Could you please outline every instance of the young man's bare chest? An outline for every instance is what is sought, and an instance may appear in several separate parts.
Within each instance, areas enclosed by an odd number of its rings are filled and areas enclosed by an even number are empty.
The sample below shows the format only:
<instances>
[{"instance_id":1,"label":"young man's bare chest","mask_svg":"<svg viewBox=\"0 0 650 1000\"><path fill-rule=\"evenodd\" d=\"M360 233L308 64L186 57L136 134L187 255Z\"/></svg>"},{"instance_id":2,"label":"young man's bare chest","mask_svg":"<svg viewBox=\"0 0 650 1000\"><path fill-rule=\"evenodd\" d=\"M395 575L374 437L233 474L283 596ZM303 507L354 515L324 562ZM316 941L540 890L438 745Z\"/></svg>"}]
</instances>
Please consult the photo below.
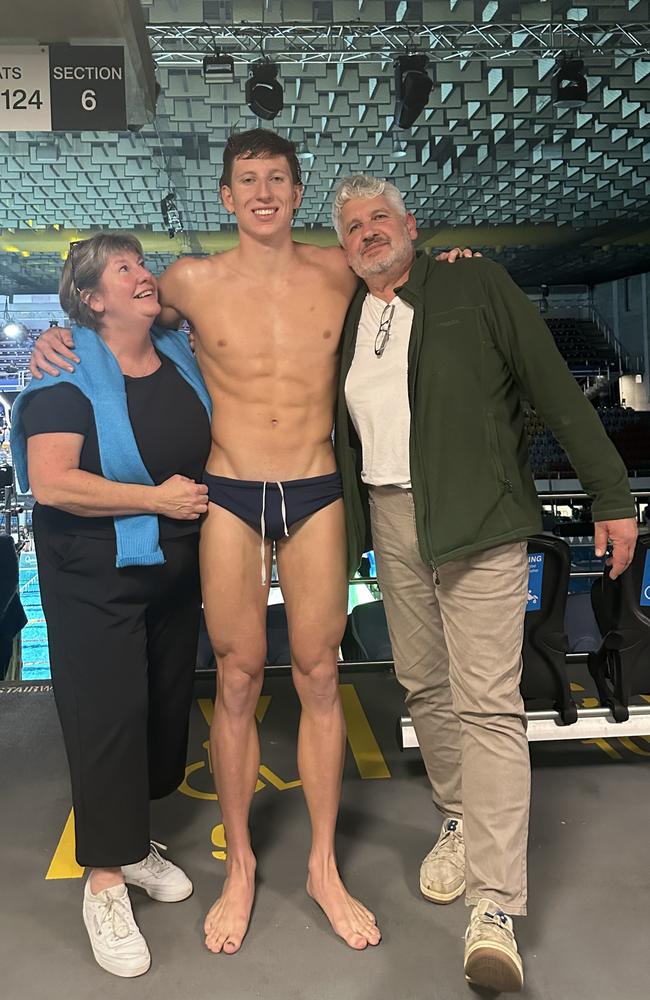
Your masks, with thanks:
<instances>
[{"instance_id":1,"label":"young man's bare chest","mask_svg":"<svg viewBox=\"0 0 650 1000\"><path fill-rule=\"evenodd\" d=\"M339 288L329 274L319 274L317 269L311 267L298 270L295 274L282 280L250 279L231 274L228 281L214 273L214 280L195 283L185 314L197 333L201 349L215 361L246 356L252 361L265 359L280 365L324 362L336 354L348 302L347 290Z\"/></svg>"}]
</instances>

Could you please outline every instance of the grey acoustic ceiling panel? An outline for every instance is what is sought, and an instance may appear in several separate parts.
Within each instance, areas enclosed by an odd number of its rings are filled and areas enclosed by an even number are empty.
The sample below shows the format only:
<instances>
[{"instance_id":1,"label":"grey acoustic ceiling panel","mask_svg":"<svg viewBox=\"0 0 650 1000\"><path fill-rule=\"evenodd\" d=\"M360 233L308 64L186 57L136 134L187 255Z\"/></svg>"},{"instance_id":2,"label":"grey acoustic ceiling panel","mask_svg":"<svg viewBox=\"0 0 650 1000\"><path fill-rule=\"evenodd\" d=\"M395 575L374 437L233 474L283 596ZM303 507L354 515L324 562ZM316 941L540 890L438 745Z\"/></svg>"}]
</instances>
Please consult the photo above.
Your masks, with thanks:
<instances>
[{"instance_id":1,"label":"grey acoustic ceiling panel","mask_svg":"<svg viewBox=\"0 0 650 1000\"><path fill-rule=\"evenodd\" d=\"M508 0L447 0L443 2L380 0L141 0L160 87L156 123L131 133L0 133L0 250L19 243L8 231L113 227L163 232L160 197L174 189L186 232L185 250L203 251L203 234L231 223L219 200L218 185L223 147L230 131L262 125L245 104L244 86L250 63L264 51L278 61L286 106L271 126L298 143L306 190L298 222L308 228L328 227L332 186L347 173L366 172L394 180L425 230L482 224L494 227L552 224L591 231L598 226L650 223L650 13L648 0L607 0L601 3L513 3ZM410 130L394 131L394 59L409 44L429 53L433 84L429 104ZM551 101L551 80L558 54L579 52L585 66L589 97L580 109L559 109ZM235 83L207 85L201 73L202 58L216 44L235 58ZM3 265L0 274L29 282L32 255ZM36 285L49 267L45 259L31 271ZM640 252L626 254L632 268L640 268Z\"/></svg>"}]
</instances>

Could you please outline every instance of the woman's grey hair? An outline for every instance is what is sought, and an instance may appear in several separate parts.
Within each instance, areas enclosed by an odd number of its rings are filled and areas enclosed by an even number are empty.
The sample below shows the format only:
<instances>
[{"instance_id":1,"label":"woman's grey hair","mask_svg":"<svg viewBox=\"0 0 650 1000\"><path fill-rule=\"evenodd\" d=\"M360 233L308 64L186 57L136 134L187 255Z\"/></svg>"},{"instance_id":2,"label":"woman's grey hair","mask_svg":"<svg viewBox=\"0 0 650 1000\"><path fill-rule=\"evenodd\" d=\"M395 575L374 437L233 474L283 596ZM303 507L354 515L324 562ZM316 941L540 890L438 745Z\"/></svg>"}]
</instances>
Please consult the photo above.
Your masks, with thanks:
<instances>
[{"instance_id":1,"label":"woman's grey hair","mask_svg":"<svg viewBox=\"0 0 650 1000\"><path fill-rule=\"evenodd\" d=\"M59 301L67 316L74 322L82 326L97 330L101 323L101 314L92 310L85 300L90 296L81 294L96 290L109 259L116 253L131 252L141 257L143 253L141 243L131 234L119 232L104 232L90 238L73 243L63 268L59 285Z\"/></svg>"},{"instance_id":2,"label":"woman's grey hair","mask_svg":"<svg viewBox=\"0 0 650 1000\"><path fill-rule=\"evenodd\" d=\"M401 193L396 186L389 182L366 175L360 174L349 176L340 181L335 190L335 195L332 210L332 222L340 243L343 243L340 219L342 208L348 200L359 198L370 199L381 196L385 197L400 214L405 216L407 212Z\"/></svg>"}]
</instances>

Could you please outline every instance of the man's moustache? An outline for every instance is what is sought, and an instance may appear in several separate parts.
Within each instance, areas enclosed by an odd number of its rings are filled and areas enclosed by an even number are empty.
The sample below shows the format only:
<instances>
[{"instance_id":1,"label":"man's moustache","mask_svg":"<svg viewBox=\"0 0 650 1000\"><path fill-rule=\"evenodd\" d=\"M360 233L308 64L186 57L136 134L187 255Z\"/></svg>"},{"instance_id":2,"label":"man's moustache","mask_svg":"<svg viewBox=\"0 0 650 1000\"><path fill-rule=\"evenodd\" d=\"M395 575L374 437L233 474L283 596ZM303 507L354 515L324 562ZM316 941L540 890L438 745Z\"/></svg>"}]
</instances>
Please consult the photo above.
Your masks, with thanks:
<instances>
[{"instance_id":1,"label":"man's moustache","mask_svg":"<svg viewBox=\"0 0 650 1000\"><path fill-rule=\"evenodd\" d=\"M374 239L364 244L362 248L364 252L368 249L375 245L388 245L389 241L381 239Z\"/></svg>"}]
</instances>

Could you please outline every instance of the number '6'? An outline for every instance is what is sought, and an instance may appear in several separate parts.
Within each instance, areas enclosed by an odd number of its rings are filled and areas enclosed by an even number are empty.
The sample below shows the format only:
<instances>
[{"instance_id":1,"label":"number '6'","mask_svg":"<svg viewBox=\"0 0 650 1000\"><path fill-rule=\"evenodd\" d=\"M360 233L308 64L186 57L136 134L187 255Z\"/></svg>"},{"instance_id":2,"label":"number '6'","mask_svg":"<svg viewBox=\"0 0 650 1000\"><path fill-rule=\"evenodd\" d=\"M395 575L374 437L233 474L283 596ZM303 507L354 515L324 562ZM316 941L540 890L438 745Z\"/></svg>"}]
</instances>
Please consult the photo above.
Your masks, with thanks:
<instances>
[{"instance_id":1,"label":"number '6'","mask_svg":"<svg viewBox=\"0 0 650 1000\"><path fill-rule=\"evenodd\" d=\"M81 99L82 108L86 111L91 111L95 110L97 103L95 91L87 88L82 94Z\"/></svg>"}]
</instances>

